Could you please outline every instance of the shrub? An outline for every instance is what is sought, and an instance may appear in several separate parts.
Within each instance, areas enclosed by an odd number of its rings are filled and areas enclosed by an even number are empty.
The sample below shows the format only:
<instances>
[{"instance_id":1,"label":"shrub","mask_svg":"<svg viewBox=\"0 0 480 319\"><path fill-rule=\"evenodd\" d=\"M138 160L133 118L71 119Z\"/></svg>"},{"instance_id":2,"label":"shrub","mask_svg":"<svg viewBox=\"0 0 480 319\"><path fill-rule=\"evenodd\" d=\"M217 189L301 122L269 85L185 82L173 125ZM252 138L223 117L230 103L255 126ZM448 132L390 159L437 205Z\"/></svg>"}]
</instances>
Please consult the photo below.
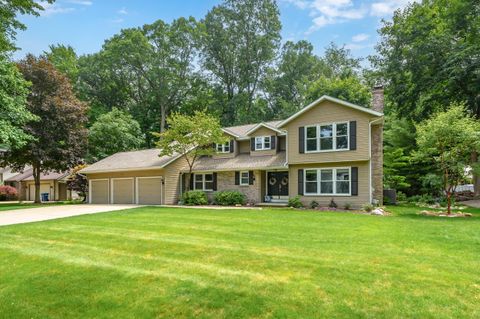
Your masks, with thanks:
<instances>
[{"instance_id":1,"label":"shrub","mask_svg":"<svg viewBox=\"0 0 480 319\"><path fill-rule=\"evenodd\" d=\"M403 202L407 201L407 197L406 194L400 191L398 191L396 195L396 198L398 202Z\"/></svg>"},{"instance_id":2,"label":"shrub","mask_svg":"<svg viewBox=\"0 0 480 319\"><path fill-rule=\"evenodd\" d=\"M347 202L347 203L344 204L344 209L346 210L350 210L351 208L351 204Z\"/></svg>"},{"instance_id":3,"label":"shrub","mask_svg":"<svg viewBox=\"0 0 480 319\"><path fill-rule=\"evenodd\" d=\"M335 202L333 198L332 198L328 206L330 208L337 208L338 206L336 202Z\"/></svg>"},{"instance_id":4,"label":"shrub","mask_svg":"<svg viewBox=\"0 0 480 319\"><path fill-rule=\"evenodd\" d=\"M208 203L206 194L202 191L198 190L192 190L194 191L190 191L183 193L182 198L184 205L192 206L197 205L205 205Z\"/></svg>"},{"instance_id":5,"label":"shrub","mask_svg":"<svg viewBox=\"0 0 480 319\"><path fill-rule=\"evenodd\" d=\"M220 191L215 193L214 196L214 200L215 204L224 206L235 205L244 205L246 201L246 196L242 193L238 191L231 191L225 190L227 191Z\"/></svg>"},{"instance_id":6,"label":"shrub","mask_svg":"<svg viewBox=\"0 0 480 319\"><path fill-rule=\"evenodd\" d=\"M0 201L11 200L16 199L17 195L17 191L14 187L6 185L1 185L0 188Z\"/></svg>"},{"instance_id":7,"label":"shrub","mask_svg":"<svg viewBox=\"0 0 480 319\"><path fill-rule=\"evenodd\" d=\"M416 195L412 196L407 199L408 203L419 204L433 204L435 203L435 199L432 195L426 194L422 194L424 195Z\"/></svg>"},{"instance_id":8,"label":"shrub","mask_svg":"<svg viewBox=\"0 0 480 319\"><path fill-rule=\"evenodd\" d=\"M309 203L311 204L309 205L311 209L317 209L315 208L319 207L319 203L317 201L313 200Z\"/></svg>"},{"instance_id":9,"label":"shrub","mask_svg":"<svg viewBox=\"0 0 480 319\"><path fill-rule=\"evenodd\" d=\"M374 208L374 205L370 203L364 203L366 204L362 205L362 209L367 212L371 212Z\"/></svg>"},{"instance_id":10,"label":"shrub","mask_svg":"<svg viewBox=\"0 0 480 319\"><path fill-rule=\"evenodd\" d=\"M292 198L289 198L288 202L288 206L290 207L297 208L303 208L304 206L300 199L300 196L298 195Z\"/></svg>"}]
</instances>

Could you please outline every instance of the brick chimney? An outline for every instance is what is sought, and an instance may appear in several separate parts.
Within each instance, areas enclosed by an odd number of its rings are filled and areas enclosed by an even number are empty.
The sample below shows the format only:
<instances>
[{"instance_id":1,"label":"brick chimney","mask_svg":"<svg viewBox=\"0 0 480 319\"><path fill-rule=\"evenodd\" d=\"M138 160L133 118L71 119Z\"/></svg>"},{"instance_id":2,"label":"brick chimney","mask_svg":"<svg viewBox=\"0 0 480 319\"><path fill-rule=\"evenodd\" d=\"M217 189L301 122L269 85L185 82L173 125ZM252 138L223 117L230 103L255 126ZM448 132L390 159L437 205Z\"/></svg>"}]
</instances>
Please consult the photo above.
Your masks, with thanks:
<instances>
[{"instance_id":1,"label":"brick chimney","mask_svg":"<svg viewBox=\"0 0 480 319\"><path fill-rule=\"evenodd\" d=\"M373 202L382 205L383 201L383 121L372 123L371 130L371 158L372 180L372 198ZM384 92L383 85L375 85L372 90L372 109L379 112L383 113L384 109Z\"/></svg>"}]
</instances>

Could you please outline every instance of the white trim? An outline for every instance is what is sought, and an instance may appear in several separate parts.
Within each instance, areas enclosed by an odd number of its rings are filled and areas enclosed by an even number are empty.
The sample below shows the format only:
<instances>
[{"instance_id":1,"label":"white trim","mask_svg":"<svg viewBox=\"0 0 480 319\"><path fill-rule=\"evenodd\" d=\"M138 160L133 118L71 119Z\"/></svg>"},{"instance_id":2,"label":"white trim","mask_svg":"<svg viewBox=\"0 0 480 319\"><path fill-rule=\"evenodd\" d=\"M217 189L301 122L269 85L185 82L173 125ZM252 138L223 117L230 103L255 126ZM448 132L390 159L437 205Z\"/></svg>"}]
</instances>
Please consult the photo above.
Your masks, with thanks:
<instances>
[{"instance_id":1,"label":"white trim","mask_svg":"<svg viewBox=\"0 0 480 319\"><path fill-rule=\"evenodd\" d=\"M234 133L227 128L222 128L222 130L223 132L236 138L239 138L242 137Z\"/></svg>"},{"instance_id":2,"label":"white trim","mask_svg":"<svg viewBox=\"0 0 480 319\"><path fill-rule=\"evenodd\" d=\"M103 178L99 179L88 179L89 183L89 204L93 203L92 202L92 181L107 181L107 187L110 188L110 185L109 178ZM110 189L108 189L107 192L107 205L110 201L110 198L108 198L110 191Z\"/></svg>"},{"instance_id":3,"label":"white trim","mask_svg":"<svg viewBox=\"0 0 480 319\"><path fill-rule=\"evenodd\" d=\"M348 197L352 196L351 192L352 184L351 166L347 167L336 167L304 168L303 181L303 188L304 196L320 196L322 197L327 196ZM342 169L348 169L349 173L349 190L348 194L346 193L336 193L336 187L337 179L336 175L338 170ZM332 187L333 193L320 193L321 184L321 180L320 178L321 174L321 170L332 170ZM317 170L317 193L306 193L306 170Z\"/></svg>"},{"instance_id":4,"label":"white trim","mask_svg":"<svg viewBox=\"0 0 480 319\"><path fill-rule=\"evenodd\" d=\"M272 148L272 140L271 136L258 136L254 137L254 151L258 151L271 150ZM257 139L261 139L262 148L257 148ZM268 149L265 145L265 139L268 138L269 140L269 146Z\"/></svg>"},{"instance_id":5,"label":"white trim","mask_svg":"<svg viewBox=\"0 0 480 319\"><path fill-rule=\"evenodd\" d=\"M206 175L212 175L212 185L214 182L213 172L209 171L208 172L196 173L191 172L193 176L191 178L193 177L193 190L200 190L206 192L210 192L214 191L212 187L212 189L206 189L205 184L206 186ZM196 177L197 175L201 175L202 177L202 189L197 189L196 186Z\"/></svg>"},{"instance_id":6,"label":"white trim","mask_svg":"<svg viewBox=\"0 0 480 319\"><path fill-rule=\"evenodd\" d=\"M283 131L276 128L264 122L262 122L257 124L245 133L247 136L259 129L260 127L264 127L273 131L281 134L284 133Z\"/></svg>"},{"instance_id":7,"label":"white trim","mask_svg":"<svg viewBox=\"0 0 480 319\"><path fill-rule=\"evenodd\" d=\"M146 176L142 177L136 177L135 180L135 204L139 204L139 192L138 181L141 179L160 179L161 186L160 189L160 204L163 204L163 184L164 180L163 176Z\"/></svg>"},{"instance_id":8,"label":"white trim","mask_svg":"<svg viewBox=\"0 0 480 319\"><path fill-rule=\"evenodd\" d=\"M285 120L281 122L278 126L278 127L282 127L305 112L309 110L318 104L326 100L329 101L354 109L380 117L384 114L364 107L335 98L325 95L324 95L318 99L305 107Z\"/></svg>"},{"instance_id":9,"label":"white trim","mask_svg":"<svg viewBox=\"0 0 480 319\"><path fill-rule=\"evenodd\" d=\"M250 181L250 171L246 170L248 171L243 170L245 171L240 171L239 186L248 186ZM242 183L242 173L247 173L247 183Z\"/></svg>"},{"instance_id":10,"label":"white trim","mask_svg":"<svg viewBox=\"0 0 480 319\"><path fill-rule=\"evenodd\" d=\"M122 178L110 178L111 188L110 192L111 194L110 204L114 204L114 181L117 180L132 180L132 203L135 203L135 184L134 182L135 178L133 177L126 177Z\"/></svg>"},{"instance_id":11,"label":"white trim","mask_svg":"<svg viewBox=\"0 0 480 319\"><path fill-rule=\"evenodd\" d=\"M316 124L308 125L304 127L305 131L304 136L304 141L305 149L304 151L306 154L311 153L337 152L346 151L350 151L350 121L341 121L337 122L321 123ZM332 125L332 149L320 150L320 139L321 141L320 132L321 134L320 126L327 126ZM347 124L347 136L346 134L347 142L347 148L338 149L336 148L337 140L337 124ZM316 127L316 142L317 150L309 151L307 148L307 129L310 127ZM345 136L340 136L343 137Z\"/></svg>"},{"instance_id":12,"label":"white trim","mask_svg":"<svg viewBox=\"0 0 480 319\"><path fill-rule=\"evenodd\" d=\"M214 169L214 172L228 172L232 171L249 170L249 171L254 170L264 170L268 169L269 170L284 170L289 168L286 164L285 166L271 167L242 167L230 168L218 169ZM213 172L211 169L207 169L209 170L195 170L191 172L193 173L204 173ZM189 172L187 171L182 171L183 174L187 174ZM350 160L348 160L348 162L353 162Z\"/></svg>"},{"instance_id":13,"label":"white trim","mask_svg":"<svg viewBox=\"0 0 480 319\"><path fill-rule=\"evenodd\" d=\"M215 144L215 150L217 154L227 154L231 153L231 142L230 140L227 142L222 144L216 143ZM219 152L218 148L220 145L222 150L220 151ZM228 151L225 150L227 145L228 145Z\"/></svg>"}]
</instances>

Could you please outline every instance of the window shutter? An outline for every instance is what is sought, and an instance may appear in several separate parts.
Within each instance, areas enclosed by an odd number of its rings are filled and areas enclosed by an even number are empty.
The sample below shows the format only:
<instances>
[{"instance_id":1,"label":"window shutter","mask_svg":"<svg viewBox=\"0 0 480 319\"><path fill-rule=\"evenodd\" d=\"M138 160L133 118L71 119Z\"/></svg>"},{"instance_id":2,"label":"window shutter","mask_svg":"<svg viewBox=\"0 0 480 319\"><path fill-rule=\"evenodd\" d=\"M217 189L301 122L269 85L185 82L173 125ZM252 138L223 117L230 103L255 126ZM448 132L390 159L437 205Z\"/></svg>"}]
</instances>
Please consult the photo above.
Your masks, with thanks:
<instances>
[{"instance_id":1,"label":"window shutter","mask_svg":"<svg viewBox=\"0 0 480 319\"><path fill-rule=\"evenodd\" d=\"M303 190L304 182L304 170L302 169L298 169L298 195L304 195L304 188Z\"/></svg>"},{"instance_id":2,"label":"window shutter","mask_svg":"<svg viewBox=\"0 0 480 319\"><path fill-rule=\"evenodd\" d=\"M358 196L358 167L351 167L351 195L354 196Z\"/></svg>"},{"instance_id":3,"label":"window shutter","mask_svg":"<svg viewBox=\"0 0 480 319\"><path fill-rule=\"evenodd\" d=\"M216 147L216 143L212 143L212 147L216 153L217 150Z\"/></svg>"},{"instance_id":4,"label":"window shutter","mask_svg":"<svg viewBox=\"0 0 480 319\"><path fill-rule=\"evenodd\" d=\"M190 188L188 189L193 190L194 188L194 179L195 175L193 172L190 176Z\"/></svg>"},{"instance_id":5,"label":"window shutter","mask_svg":"<svg viewBox=\"0 0 480 319\"><path fill-rule=\"evenodd\" d=\"M186 174L184 174L186 173L182 174L181 185L182 192L183 194L186 190Z\"/></svg>"},{"instance_id":6,"label":"window shutter","mask_svg":"<svg viewBox=\"0 0 480 319\"><path fill-rule=\"evenodd\" d=\"M235 185L239 185L240 183L240 172L236 171L235 172Z\"/></svg>"},{"instance_id":7,"label":"window shutter","mask_svg":"<svg viewBox=\"0 0 480 319\"><path fill-rule=\"evenodd\" d=\"M235 142L234 139L231 139L230 142L230 153L234 153L234 146Z\"/></svg>"},{"instance_id":8,"label":"window shutter","mask_svg":"<svg viewBox=\"0 0 480 319\"><path fill-rule=\"evenodd\" d=\"M270 146L272 146L269 148L273 150L276 149L276 136L272 135L274 136L271 136L271 142Z\"/></svg>"},{"instance_id":9,"label":"window shutter","mask_svg":"<svg viewBox=\"0 0 480 319\"><path fill-rule=\"evenodd\" d=\"M253 136L250 140L251 151L255 151L255 139Z\"/></svg>"},{"instance_id":10,"label":"window shutter","mask_svg":"<svg viewBox=\"0 0 480 319\"><path fill-rule=\"evenodd\" d=\"M299 127L299 153L301 153L301 154L305 152L305 128L303 127Z\"/></svg>"},{"instance_id":11,"label":"window shutter","mask_svg":"<svg viewBox=\"0 0 480 319\"><path fill-rule=\"evenodd\" d=\"M357 122L355 121L350 121L349 126L350 126L349 129L350 136L349 137L350 150L356 150L357 146L357 137L356 139L357 131Z\"/></svg>"},{"instance_id":12,"label":"window shutter","mask_svg":"<svg viewBox=\"0 0 480 319\"><path fill-rule=\"evenodd\" d=\"M215 172L211 175L213 175L213 191L217 191L217 173Z\"/></svg>"},{"instance_id":13,"label":"window shutter","mask_svg":"<svg viewBox=\"0 0 480 319\"><path fill-rule=\"evenodd\" d=\"M253 185L254 183L254 171L249 171L249 185Z\"/></svg>"}]
</instances>

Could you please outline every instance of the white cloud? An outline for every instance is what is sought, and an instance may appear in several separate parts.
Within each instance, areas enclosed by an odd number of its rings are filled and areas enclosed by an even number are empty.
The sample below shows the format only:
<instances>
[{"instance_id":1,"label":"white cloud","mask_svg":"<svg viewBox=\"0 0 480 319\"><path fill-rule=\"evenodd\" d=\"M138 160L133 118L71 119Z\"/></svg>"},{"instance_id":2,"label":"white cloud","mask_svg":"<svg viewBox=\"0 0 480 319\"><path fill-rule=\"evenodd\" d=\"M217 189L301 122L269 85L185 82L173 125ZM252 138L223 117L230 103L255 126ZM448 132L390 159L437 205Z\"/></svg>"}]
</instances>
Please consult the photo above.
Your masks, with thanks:
<instances>
[{"instance_id":1,"label":"white cloud","mask_svg":"<svg viewBox=\"0 0 480 319\"><path fill-rule=\"evenodd\" d=\"M79 5L87 6L91 6L93 3L93 1L87 0L69 0L66 2Z\"/></svg>"},{"instance_id":2,"label":"white cloud","mask_svg":"<svg viewBox=\"0 0 480 319\"><path fill-rule=\"evenodd\" d=\"M370 35L363 33L359 33L361 34L358 34L352 37L352 41L355 42L362 42L366 40L370 37Z\"/></svg>"},{"instance_id":3,"label":"white cloud","mask_svg":"<svg viewBox=\"0 0 480 319\"><path fill-rule=\"evenodd\" d=\"M307 8L309 6L309 2L304 0L282 0L283 2L294 5L295 6L302 10Z\"/></svg>"},{"instance_id":4,"label":"white cloud","mask_svg":"<svg viewBox=\"0 0 480 319\"><path fill-rule=\"evenodd\" d=\"M345 49L352 50L352 51L359 50L361 49L374 47L374 44L365 44L353 43L349 43L351 44L346 44L344 47Z\"/></svg>"},{"instance_id":5,"label":"white cloud","mask_svg":"<svg viewBox=\"0 0 480 319\"><path fill-rule=\"evenodd\" d=\"M315 18L312 19L313 24L307 32L307 34L311 33L327 25L341 23L350 20L356 20L364 18L368 12L367 8L362 4L359 6L355 6L351 0L315 0L309 4L310 11L310 15Z\"/></svg>"},{"instance_id":6,"label":"white cloud","mask_svg":"<svg viewBox=\"0 0 480 319\"><path fill-rule=\"evenodd\" d=\"M50 3L46 2L41 1L37 2L44 8L44 10L40 12L40 15L44 17L51 16L56 14L60 14L67 13L74 11L76 9L69 7L62 7L59 5L55 3Z\"/></svg>"},{"instance_id":7,"label":"white cloud","mask_svg":"<svg viewBox=\"0 0 480 319\"><path fill-rule=\"evenodd\" d=\"M115 19L110 20L112 23L119 24L125 21L124 20L123 18L117 18Z\"/></svg>"},{"instance_id":8,"label":"white cloud","mask_svg":"<svg viewBox=\"0 0 480 319\"><path fill-rule=\"evenodd\" d=\"M406 6L410 3L417 2L420 0L382 0L384 1L379 1L371 3L370 14L373 16L383 17L392 15L395 10Z\"/></svg>"},{"instance_id":9,"label":"white cloud","mask_svg":"<svg viewBox=\"0 0 480 319\"><path fill-rule=\"evenodd\" d=\"M123 8L122 8L116 12L119 14L126 15L128 14L128 12L124 6Z\"/></svg>"}]
</instances>

